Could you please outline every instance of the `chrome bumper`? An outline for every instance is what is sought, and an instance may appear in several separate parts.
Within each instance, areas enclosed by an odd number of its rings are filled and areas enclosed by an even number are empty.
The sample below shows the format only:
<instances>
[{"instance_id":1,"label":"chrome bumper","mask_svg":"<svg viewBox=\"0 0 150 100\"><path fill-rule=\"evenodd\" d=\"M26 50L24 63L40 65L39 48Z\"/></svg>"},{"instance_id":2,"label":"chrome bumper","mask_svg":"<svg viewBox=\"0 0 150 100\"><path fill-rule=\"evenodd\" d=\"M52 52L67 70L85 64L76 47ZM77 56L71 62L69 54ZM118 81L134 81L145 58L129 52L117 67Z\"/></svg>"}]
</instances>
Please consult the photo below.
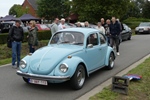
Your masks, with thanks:
<instances>
[{"instance_id":1,"label":"chrome bumper","mask_svg":"<svg viewBox=\"0 0 150 100\"><path fill-rule=\"evenodd\" d=\"M55 80L66 81L70 79L70 76L52 76L42 75L32 74L28 73L24 73L19 70L17 70L17 75L27 78L30 78L42 80Z\"/></svg>"}]
</instances>

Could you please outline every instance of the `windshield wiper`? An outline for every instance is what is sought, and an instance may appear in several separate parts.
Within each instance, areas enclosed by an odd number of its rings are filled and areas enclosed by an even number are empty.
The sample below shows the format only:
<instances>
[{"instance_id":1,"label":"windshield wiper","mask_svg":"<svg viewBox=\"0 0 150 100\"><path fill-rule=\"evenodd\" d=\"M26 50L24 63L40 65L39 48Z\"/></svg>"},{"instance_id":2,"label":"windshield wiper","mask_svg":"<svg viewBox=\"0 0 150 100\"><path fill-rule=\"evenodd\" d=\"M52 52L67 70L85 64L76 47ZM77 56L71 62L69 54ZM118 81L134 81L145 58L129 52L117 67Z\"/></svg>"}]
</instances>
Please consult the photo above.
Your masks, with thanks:
<instances>
[{"instance_id":1,"label":"windshield wiper","mask_svg":"<svg viewBox=\"0 0 150 100\"><path fill-rule=\"evenodd\" d=\"M62 41L64 42L59 42L59 44L68 43L70 43L70 41Z\"/></svg>"},{"instance_id":2,"label":"windshield wiper","mask_svg":"<svg viewBox=\"0 0 150 100\"><path fill-rule=\"evenodd\" d=\"M84 43L82 43L72 43L75 45L80 45Z\"/></svg>"}]
</instances>

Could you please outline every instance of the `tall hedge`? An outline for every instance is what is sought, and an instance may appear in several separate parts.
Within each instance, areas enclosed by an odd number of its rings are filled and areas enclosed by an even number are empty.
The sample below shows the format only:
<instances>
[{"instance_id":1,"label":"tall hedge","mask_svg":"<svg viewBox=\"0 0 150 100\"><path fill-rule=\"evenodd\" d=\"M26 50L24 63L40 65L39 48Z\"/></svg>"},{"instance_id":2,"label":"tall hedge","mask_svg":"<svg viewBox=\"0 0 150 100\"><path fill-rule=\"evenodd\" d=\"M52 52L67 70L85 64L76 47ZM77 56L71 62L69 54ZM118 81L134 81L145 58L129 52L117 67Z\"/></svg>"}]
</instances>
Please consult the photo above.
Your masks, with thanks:
<instances>
[{"instance_id":1,"label":"tall hedge","mask_svg":"<svg viewBox=\"0 0 150 100\"><path fill-rule=\"evenodd\" d=\"M51 32L49 31L39 31L38 34L38 38L39 42L41 40L49 40L51 36ZM0 44L5 44L7 41L8 33L1 33L0 36ZM28 34L29 33L24 33L24 42L27 42L27 38L26 38Z\"/></svg>"}]
</instances>

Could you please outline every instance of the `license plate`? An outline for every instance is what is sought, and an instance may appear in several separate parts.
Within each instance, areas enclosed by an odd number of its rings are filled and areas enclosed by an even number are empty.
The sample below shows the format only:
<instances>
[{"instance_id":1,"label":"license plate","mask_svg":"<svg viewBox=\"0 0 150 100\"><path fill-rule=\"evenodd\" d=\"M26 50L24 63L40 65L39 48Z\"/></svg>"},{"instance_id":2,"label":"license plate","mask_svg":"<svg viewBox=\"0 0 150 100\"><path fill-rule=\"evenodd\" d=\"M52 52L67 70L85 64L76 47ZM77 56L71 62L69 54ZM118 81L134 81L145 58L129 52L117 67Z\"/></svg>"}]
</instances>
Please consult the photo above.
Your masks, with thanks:
<instances>
[{"instance_id":1,"label":"license plate","mask_svg":"<svg viewBox=\"0 0 150 100\"><path fill-rule=\"evenodd\" d=\"M41 85L48 85L47 81L42 80L30 79L29 78L29 83Z\"/></svg>"},{"instance_id":2,"label":"license plate","mask_svg":"<svg viewBox=\"0 0 150 100\"><path fill-rule=\"evenodd\" d=\"M143 30L139 30L139 32L143 32Z\"/></svg>"}]
</instances>

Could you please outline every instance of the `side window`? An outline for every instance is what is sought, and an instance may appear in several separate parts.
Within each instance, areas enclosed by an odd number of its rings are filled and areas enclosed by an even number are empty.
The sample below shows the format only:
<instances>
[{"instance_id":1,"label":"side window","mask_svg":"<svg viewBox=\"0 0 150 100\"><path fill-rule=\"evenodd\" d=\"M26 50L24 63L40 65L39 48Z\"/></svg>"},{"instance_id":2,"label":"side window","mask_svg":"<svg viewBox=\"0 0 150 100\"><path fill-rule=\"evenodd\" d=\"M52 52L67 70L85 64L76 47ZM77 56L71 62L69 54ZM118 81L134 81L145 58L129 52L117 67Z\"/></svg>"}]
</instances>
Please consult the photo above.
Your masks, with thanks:
<instances>
[{"instance_id":1,"label":"side window","mask_svg":"<svg viewBox=\"0 0 150 100\"><path fill-rule=\"evenodd\" d=\"M89 44L93 44L93 46L98 45L98 36L95 32L94 34L90 34L88 38L87 39L87 46Z\"/></svg>"},{"instance_id":2,"label":"side window","mask_svg":"<svg viewBox=\"0 0 150 100\"><path fill-rule=\"evenodd\" d=\"M100 33L99 36L100 34L100 40L101 44L105 44L106 43L106 39L104 35Z\"/></svg>"}]
</instances>

